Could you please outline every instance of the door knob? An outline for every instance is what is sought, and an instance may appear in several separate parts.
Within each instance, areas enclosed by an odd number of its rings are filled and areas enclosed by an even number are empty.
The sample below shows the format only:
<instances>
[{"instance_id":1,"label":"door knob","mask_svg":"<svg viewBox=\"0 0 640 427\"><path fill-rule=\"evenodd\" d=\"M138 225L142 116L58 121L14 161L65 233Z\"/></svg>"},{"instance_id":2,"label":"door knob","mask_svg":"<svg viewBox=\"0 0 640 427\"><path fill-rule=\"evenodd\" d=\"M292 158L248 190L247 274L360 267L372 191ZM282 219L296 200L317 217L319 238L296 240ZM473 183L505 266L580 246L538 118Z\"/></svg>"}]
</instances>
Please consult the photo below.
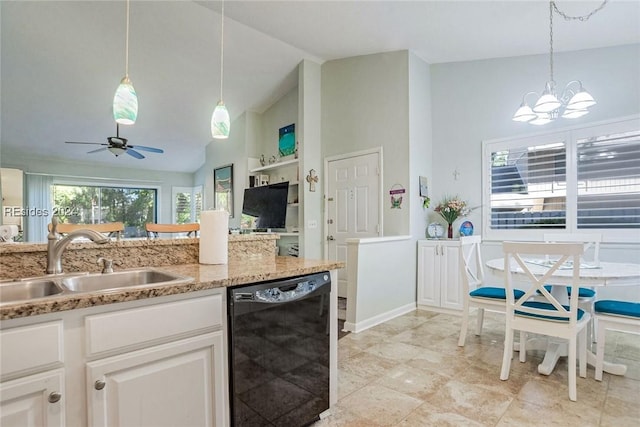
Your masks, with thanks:
<instances>
[{"instance_id":1,"label":"door knob","mask_svg":"<svg viewBox=\"0 0 640 427\"><path fill-rule=\"evenodd\" d=\"M53 403L57 403L61 398L61 394L58 392L51 392L48 397L48 402Z\"/></svg>"},{"instance_id":2,"label":"door knob","mask_svg":"<svg viewBox=\"0 0 640 427\"><path fill-rule=\"evenodd\" d=\"M97 390L103 390L106 385L105 381L101 380L96 380L94 384L94 388Z\"/></svg>"},{"instance_id":3,"label":"door knob","mask_svg":"<svg viewBox=\"0 0 640 427\"><path fill-rule=\"evenodd\" d=\"M336 240L335 239L332 235L328 235L330 236L327 236L327 240L330 241Z\"/></svg>"}]
</instances>

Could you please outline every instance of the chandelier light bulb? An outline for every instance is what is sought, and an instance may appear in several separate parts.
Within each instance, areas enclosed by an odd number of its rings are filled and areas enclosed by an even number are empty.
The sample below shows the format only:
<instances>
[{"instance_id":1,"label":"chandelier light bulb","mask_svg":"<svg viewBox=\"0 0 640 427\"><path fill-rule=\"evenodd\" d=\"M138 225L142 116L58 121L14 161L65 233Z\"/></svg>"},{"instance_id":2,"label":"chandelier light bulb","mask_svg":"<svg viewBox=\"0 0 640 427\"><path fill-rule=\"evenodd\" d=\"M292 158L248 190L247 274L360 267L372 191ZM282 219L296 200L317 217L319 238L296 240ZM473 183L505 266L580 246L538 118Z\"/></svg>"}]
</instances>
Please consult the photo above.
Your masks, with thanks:
<instances>
[{"instance_id":1,"label":"chandelier light bulb","mask_svg":"<svg viewBox=\"0 0 640 427\"><path fill-rule=\"evenodd\" d=\"M538 100L532 110L537 113L548 113L557 110L562 104L558 99L555 94L555 83L551 81L546 83L544 92Z\"/></svg>"},{"instance_id":2,"label":"chandelier light bulb","mask_svg":"<svg viewBox=\"0 0 640 427\"><path fill-rule=\"evenodd\" d=\"M567 105L567 109L576 110L583 110L592 106L596 104L596 102L592 95L588 93L585 89L581 87L581 91L577 92L569 101Z\"/></svg>"}]
</instances>

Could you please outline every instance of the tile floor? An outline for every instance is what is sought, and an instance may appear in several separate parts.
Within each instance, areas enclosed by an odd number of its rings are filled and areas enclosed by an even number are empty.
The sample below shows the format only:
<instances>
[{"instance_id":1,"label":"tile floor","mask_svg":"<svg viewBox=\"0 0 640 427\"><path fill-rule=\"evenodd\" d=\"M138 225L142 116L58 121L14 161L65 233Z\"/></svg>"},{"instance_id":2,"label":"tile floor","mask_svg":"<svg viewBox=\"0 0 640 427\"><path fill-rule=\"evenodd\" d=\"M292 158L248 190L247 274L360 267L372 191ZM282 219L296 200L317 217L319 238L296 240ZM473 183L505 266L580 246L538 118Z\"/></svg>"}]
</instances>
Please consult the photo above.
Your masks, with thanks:
<instances>
[{"instance_id":1,"label":"tile floor","mask_svg":"<svg viewBox=\"0 0 640 427\"><path fill-rule=\"evenodd\" d=\"M360 333L346 335L339 340L339 401L331 415L316 423L314 427L339 426L363 427L392 426L606 426L619 427L640 425L640 336L613 332L607 332L607 360L620 362L629 366L625 377L604 374L603 382L595 381L593 367L588 367L587 378L578 378L578 402L571 402L568 397L566 358L561 359L551 376L538 375L537 366L543 356L542 352L528 351L526 364L518 362L516 352L508 382L499 380L504 329L503 318L499 314L486 313L484 333L479 337L470 332L464 349L457 346L460 316L418 310Z\"/></svg>"}]
</instances>

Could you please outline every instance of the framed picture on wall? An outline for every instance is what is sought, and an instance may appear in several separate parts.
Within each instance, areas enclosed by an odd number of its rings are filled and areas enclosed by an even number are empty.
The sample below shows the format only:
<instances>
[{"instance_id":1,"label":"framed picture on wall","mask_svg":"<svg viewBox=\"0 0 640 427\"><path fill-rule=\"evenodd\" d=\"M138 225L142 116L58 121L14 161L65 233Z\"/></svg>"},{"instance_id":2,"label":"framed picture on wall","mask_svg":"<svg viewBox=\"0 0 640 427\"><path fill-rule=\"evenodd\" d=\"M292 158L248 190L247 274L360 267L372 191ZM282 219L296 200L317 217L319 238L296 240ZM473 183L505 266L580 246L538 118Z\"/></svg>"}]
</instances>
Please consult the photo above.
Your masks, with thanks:
<instances>
[{"instance_id":1,"label":"framed picture on wall","mask_svg":"<svg viewBox=\"0 0 640 427\"><path fill-rule=\"evenodd\" d=\"M226 210L229 213L230 217L234 217L233 200L233 164L231 164L214 169L213 175L214 181L214 208Z\"/></svg>"},{"instance_id":2,"label":"framed picture on wall","mask_svg":"<svg viewBox=\"0 0 640 427\"><path fill-rule=\"evenodd\" d=\"M279 152L279 156L283 157L295 154L296 143L295 136L295 124L290 124L290 125L283 127L279 129L279 140L278 144Z\"/></svg>"}]
</instances>

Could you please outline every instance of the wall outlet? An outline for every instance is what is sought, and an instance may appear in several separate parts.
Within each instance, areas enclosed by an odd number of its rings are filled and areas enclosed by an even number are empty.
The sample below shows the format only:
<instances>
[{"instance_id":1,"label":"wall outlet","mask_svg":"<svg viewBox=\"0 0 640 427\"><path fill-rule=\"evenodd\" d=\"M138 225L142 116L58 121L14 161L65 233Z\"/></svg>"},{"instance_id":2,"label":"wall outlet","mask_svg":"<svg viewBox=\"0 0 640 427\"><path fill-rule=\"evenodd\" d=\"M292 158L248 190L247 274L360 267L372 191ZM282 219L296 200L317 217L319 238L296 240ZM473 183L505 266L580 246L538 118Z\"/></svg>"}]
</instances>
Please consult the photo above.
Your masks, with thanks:
<instances>
[{"instance_id":1,"label":"wall outlet","mask_svg":"<svg viewBox=\"0 0 640 427\"><path fill-rule=\"evenodd\" d=\"M316 220L309 220L307 224L307 226L309 229L313 229L317 228L318 224Z\"/></svg>"}]
</instances>

